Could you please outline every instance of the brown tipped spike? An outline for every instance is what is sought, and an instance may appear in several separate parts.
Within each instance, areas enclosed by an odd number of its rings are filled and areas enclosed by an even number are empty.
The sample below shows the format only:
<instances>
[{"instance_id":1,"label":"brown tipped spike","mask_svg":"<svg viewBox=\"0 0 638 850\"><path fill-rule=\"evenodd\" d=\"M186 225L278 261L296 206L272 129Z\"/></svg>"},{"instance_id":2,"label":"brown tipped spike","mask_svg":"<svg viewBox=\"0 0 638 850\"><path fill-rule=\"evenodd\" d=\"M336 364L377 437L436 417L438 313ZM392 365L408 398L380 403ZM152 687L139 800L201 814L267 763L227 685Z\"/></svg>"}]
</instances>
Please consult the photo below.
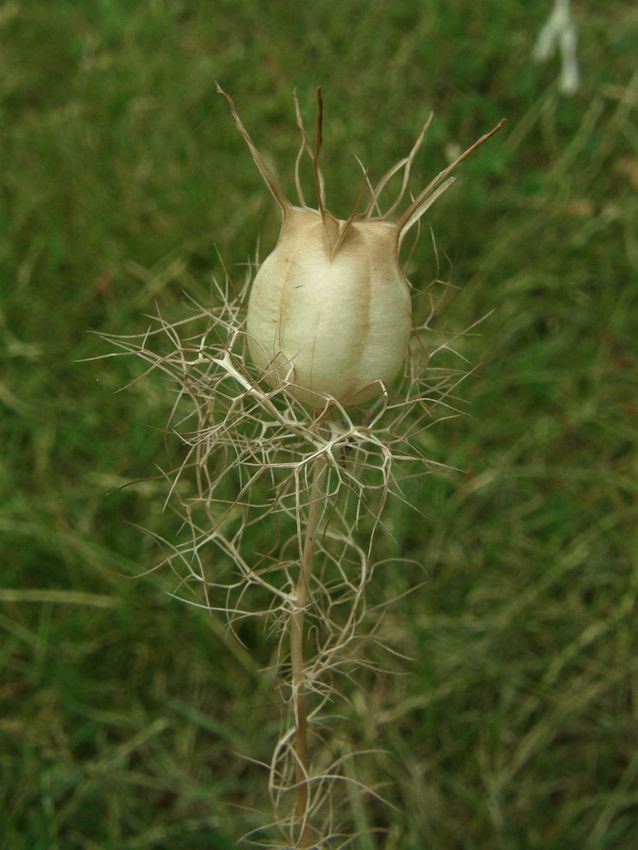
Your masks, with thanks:
<instances>
[{"instance_id":1,"label":"brown tipped spike","mask_svg":"<svg viewBox=\"0 0 638 850\"><path fill-rule=\"evenodd\" d=\"M391 167L381 179L375 189L366 214L369 214L374 205L378 205L379 199L387 184L401 169L405 169L400 190L396 199L384 215L384 217L390 219L403 199L410 177L413 162L417 154L421 147L427 131L433 121L434 113L430 112L408 156L404 158Z\"/></svg>"},{"instance_id":2,"label":"brown tipped spike","mask_svg":"<svg viewBox=\"0 0 638 850\"><path fill-rule=\"evenodd\" d=\"M315 159L318 161L323 141L323 137L322 133L323 127L323 104L322 91L320 86L317 86L316 92L318 109L317 116L317 127L316 140Z\"/></svg>"},{"instance_id":3,"label":"brown tipped spike","mask_svg":"<svg viewBox=\"0 0 638 850\"><path fill-rule=\"evenodd\" d=\"M364 189L369 180L368 172L364 169L357 196L352 212L348 219L342 226L330 254L331 261L339 250L344 241L353 222L358 215L357 212L362 200Z\"/></svg>"},{"instance_id":4,"label":"brown tipped spike","mask_svg":"<svg viewBox=\"0 0 638 850\"><path fill-rule=\"evenodd\" d=\"M302 207L307 207L304 193L301 185L300 172L300 166L304 151L308 154L311 160L313 159L311 147L304 126L297 94L296 89L292 93L295 110L296 123L301 135L301 141L295 162L295 183L299 201Z\"/></svg>"},{"instance_id":5,"label":"brown tipped spike","mask_svg":"<svg viewBox=\"0 0 638 850\"><path fill-rule=\"evenodd\" d=\"M216 80L216 91L226 100L232 116L240 132L250 151L254 161L263 178L276 201L279 205L284 215L291 206L291 204L280 188L274 176L263 160L251 137L245 127L238 114L232 97L225 92Z\"/></svg>"},{"instance_id":6,"label":"brown tipped spike","mask_svg":"<svg viewBox=\"0 0 638 850\"><path fill-rule=\"evenodd\" d=\"M323 141L323 101L321 87L317 86L316 92L317 96L317 124L315 149L312 158L318 206L323 218L326 212L325 193L325 186L322 173L319 164L319 159Z\"/></svg>"},{"instance_id":7,"label":"brown tipped spike","mask_svg":"<svg viewBox=\"0 0 638 850\"><path fill-rule=\"evenodd\" d=\"M434 113L431 111L420 132L407 158L402 184L398 195L394 202L385 215L389 218L392 217L402 201L410 178L412 165L416 156L422 145L426 134L434 118Z\"/></svg>"},{"instance_id":8,"label":"brown tipped spike","mask_svg":"<svg viewBox=\"0 0 638 850\"><path fill-rule=\"evenodd\" d=\"M422 200L420 204L413 206L411 215L397 230L398 250L400 251L404 237L414 224L418 222L425 213L451 185L455 182L456 178L451 176L440 185Z\"/></svg>"},{"instance_id":9,"label":"brown tipped spike","mask_svg":"<svg viewBox=\"0 0 638 850\"><path fill-rule=\"evenodd\" d=\"M382 217L382 213L377 201L375 199L375 191L369 176L368 170L358 156L354 153L354 157L364 176L367 187L370 194L371 200L365 210L362 217L367 218L371 217L375 210L378 214L379 217Z\"/></svg>"},{"instance_id":10,"label":"brown tipped spike","mask_svg":"<svg viewBox=\"0 0 638 850\"><path fill-rule=\"evenodd\" d=\"M339 233L339 225L337 220L327 211L325 197L325 184L319 163L319 159L323 141L323 100L321 86L317 86L316 92L317 96L317 125L315 150L312 156L313 164L313 169L318 205L321 216L328 255L332 258Z\"/></svg>"},{"instance_id":11,"label":"brown tipped spike","mask_svg":"<svg viewBox=\"0 0 638 850\"><path fill-rule=\"evenodd\" d=\"M501 119L496 126L482 136L468 148L448 166L439 173L424 189L404 212L397 223L397 229L399 236L399 245L408 230L432 204L450 184L448 180L453 171L479 147L502 129L507 119Z\"/></svg>"}]
</instances>

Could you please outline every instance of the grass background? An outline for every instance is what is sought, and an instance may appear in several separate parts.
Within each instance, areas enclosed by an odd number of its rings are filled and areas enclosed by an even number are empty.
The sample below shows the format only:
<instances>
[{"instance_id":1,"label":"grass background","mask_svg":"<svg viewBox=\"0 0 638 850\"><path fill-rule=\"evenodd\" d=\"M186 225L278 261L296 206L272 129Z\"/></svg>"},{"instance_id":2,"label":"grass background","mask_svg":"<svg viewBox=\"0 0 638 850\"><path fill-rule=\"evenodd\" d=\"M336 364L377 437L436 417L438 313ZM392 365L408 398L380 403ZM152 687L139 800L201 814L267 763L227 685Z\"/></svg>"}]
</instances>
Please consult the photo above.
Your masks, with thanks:
<instances>
[{"instance_id":1,"label":"grass background","mask_svg":"<svg viewBox=\"0 0 638 850\"><path fill-rule=\"evenodd\" d=\"M248 650L225 641L223 623L168 599L171 577L155 574L132 581L157 555L135 524L161 530L162 483L119 486L152 475L163 454L161 429L171 399L155 381L115 395L137 368L123 360L79 364L103 350L87 330L136 333L157 299L165 315L179 309L183 291L203 292L217 263L215 244L231 267L275 238L278 216L212 82L217 78L234 95L242 117L289 190L296 143L290 93L296 85L308 115L318 81L326 97L325 157L330 207L347 215L359 188L355 152L377 177L406 150L430 107L438 115L415 171L415 188L442 166L449 143L467 144L505 115L509 128L463 167L462 177L429 217L458 289L438 317L438 330L452 333L492 310L479 335L463 339L464 353L479 367L462 388L469 415L432 431L431 455L467 472L409 485L425 520L393 504L386 518L398 542L386 551L422 561L429 582L395 608L385 626L413 661L395 664L406 676L381 678L349 708L354 745L387 750L364 769L384 780L398 813L372 805L356 812L360 825L385 828L378 842L361 839L361 849L633 850L638 839L637 455L638 81L635 64L638 18L634 2L574 2L583 85L572 99L557 93L558 62L535 65L530 51L551 4L494 0L328 2L128 0L4 0L0 5L0 811L0 846L9 850L225 850L260 820L251 807L267 808L263 773L235 753L267 758L278 729L273 677L262 673L275 647L259 630L247 636ZM434 276L432 248L423 237L408 270L417 288ZM402 590L413 578L394 571L388 593Z\"/></svg>"}]
</instances>

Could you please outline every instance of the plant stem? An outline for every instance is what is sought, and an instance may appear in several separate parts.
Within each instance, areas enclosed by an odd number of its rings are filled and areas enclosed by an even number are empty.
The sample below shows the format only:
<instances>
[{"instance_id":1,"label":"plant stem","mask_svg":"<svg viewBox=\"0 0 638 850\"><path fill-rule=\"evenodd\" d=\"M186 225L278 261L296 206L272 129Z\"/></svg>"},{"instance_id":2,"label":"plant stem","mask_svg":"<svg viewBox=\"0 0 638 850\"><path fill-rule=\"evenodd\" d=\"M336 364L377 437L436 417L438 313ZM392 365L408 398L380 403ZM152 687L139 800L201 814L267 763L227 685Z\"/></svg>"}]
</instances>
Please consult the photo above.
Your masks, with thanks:
<instances>
[{"instance_id":1,"label":"plant stem","mask_svg":"<svg viewBox=\"0 0 638 850\"><path fill-rule=\"evenodd\" d=\"M309 793L308 789L309 755L307 735L307 692L304 667L304 631L305 611L310 599L311 590L310 585L312 575L316 536L323 506L323 484L325 476L326 466L323 458L318 458L313 462L310 498L300 568L295 590L296 604L290 620L290 637L293 693L295 712L295 741L297 798L296 809L297 817L304 824L300 838L302 848L312 848L313 842L308 819Z\"/></svg>"}]
</instances>

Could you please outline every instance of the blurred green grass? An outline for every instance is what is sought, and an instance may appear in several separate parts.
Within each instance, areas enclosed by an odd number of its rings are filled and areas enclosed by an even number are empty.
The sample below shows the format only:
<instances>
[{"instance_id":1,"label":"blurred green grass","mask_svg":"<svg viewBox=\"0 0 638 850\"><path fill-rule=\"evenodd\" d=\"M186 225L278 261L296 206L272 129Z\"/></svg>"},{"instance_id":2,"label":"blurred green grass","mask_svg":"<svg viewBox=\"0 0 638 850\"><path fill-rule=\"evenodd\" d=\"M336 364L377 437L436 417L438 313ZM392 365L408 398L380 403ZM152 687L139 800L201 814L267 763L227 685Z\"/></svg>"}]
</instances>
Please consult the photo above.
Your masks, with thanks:
<instances>
[{"instance_id":1,"label":"blurred green grass","mask_svg":"<svg viewBox=\"0 0 638 850\"><path fill-rule=\"evenodd\" d=\"M470 415L429 432L433 457L468 472L405 485L425 520L394 504L388 512L387 554L415 558L427 568L428 585L393 609L384 624L396 646L416 659L397 666L410 675L377 680L366 698L352 696L353 745L388 750L361 770L383 780L399 814L373 806L358 813L361 824L387 829L380 847L633 850L638 835L637 506L638 79L634 71L638 18L633 2L575 3L583 88L572 100L556 93L557 64L534 65L529 54L551 2L316 2L298 8L284 2L93 1L0 3L0 536L3 558L0 585L0 845L11 850L225 849L259 820L250 807L267 808L263 772L235 754L267 760L279 723L269 665L274 647L261 632L246 635L249 651L225 642L223 624L167 598L171 576L130 577L153 565L154 545L136 526L162 530L164 485L153 477L164 456L162 429L170 399L154 380L115 394L137 371L125 360L78 363L102 351L87 331L138 332L156 300L167 315L181 307L182 291L205 294L218 248L232 266L274 240L278 217L214 87L216 77L233 93L245 122L288 188L297 144L290 95L295 86L309 112L318 81L326 99L325 161L330 207L347 214L359 187L355 152L377 176L406 151L429 108L438 115L414 174L415 187L443 165L448 143L467 144L505 114L509 129L465 166L457 184L430 216L440 251L449 255L455 291L436 321L439 332L452 334L494 309L475 335L461 339L462 353L479 366L459 390ZM435 274L432 249L424 233L408 270L417 289ZM415 577L397 569L388 572L388 596L406 589Z\"/></svg>"}]
</instances>

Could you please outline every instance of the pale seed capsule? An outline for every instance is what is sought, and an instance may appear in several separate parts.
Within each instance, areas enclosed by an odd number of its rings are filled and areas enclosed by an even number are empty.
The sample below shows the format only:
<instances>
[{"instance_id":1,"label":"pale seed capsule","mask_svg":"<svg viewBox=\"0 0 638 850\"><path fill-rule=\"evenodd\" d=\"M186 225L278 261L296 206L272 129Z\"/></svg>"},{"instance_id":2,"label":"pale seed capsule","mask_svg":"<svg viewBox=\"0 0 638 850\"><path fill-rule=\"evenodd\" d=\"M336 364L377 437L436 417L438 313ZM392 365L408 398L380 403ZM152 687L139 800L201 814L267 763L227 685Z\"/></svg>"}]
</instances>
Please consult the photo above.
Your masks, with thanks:
<instances>
[{"instance_id":1,"label":"pale seed capsule","mask_svg":"<svg viewBox=\"0 0 638 850\"><path fill-rule=\"evenodd\" d=\"M407 355L412 325L409 284L399 265L399 252L405 234L454 180L450 175L454 168L481 143L498 130L503 122L479 140L431 182L395 222L391 217L403 198L408 182L411 166L432 117L428 119L409 155L389 170L374 190L366 212L343 221L335 218L326 210L323 179L318 162L321 139L322 102L320 92L317 143L314 152L309 145L296 99L297 122L303 136L294 176L301 206L291 205L265 164L242 123L229 96L217 87L224 97L260 171L280 207L283 221L277 245L261 266L253 282L248 304L247 329L250 356L271 386L285 385L287 392L301 401L320 408L332 398L344 405L357 405L383 393L401 370ZM319 210L309 208L305 202L299 179L299 161L304 150L312 159ZM389 179L404 169L400 195L384 216L379 211L379 198Z\"/></svg>"},{"instance_id":2,"label":"pale seed capsule","mask_svg":"<svg viewBox=\"0 0 638 850\"><path fill-rule=\"evenodd\" d=\"M411 301L407 282L399 266L394 248L396 237L395 225L382 221L364 221L353 223L335 255L331 259L320 212L291 206L286 212L277 246L263 263L254 280L249 300L247 323L250 353L254 363L266 373L271 384L288 378L291 393L301 401L322 406L329 395L344 404L357 404L377 395L394 380L404 362L411 331Z\"/></svg>"}]
</instances>

